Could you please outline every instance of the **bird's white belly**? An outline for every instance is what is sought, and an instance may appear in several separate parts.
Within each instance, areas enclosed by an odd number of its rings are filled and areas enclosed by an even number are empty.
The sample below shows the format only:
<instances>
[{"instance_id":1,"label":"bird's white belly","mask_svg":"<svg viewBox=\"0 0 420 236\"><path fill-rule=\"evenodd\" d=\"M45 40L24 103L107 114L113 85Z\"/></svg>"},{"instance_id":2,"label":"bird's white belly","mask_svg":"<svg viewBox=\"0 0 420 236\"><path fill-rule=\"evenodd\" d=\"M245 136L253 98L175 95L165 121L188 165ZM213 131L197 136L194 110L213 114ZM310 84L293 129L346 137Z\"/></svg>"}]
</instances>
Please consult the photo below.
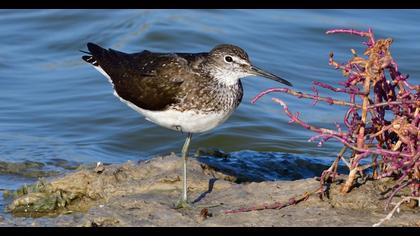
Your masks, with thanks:
<instances>
[{"instance_id":1,"label":"bird's white belly","mask_svg":"<svg viewBox=\"0 0 420 236\"><path fill-rule=\"evenodd\" d=\"M120 100L144 116L148 120L163 127L178 131L189 133L198 133L205 132L212 129L216 127L228 119L233 112L233 110L229 112L224 112L218 113L214 112L210 113L199 113L192 111L183 111L183 112L174 110L156 111L151 111L139 108L132 103L119 97L116 93L114 93Z\"/></svg>"}]
</instances>

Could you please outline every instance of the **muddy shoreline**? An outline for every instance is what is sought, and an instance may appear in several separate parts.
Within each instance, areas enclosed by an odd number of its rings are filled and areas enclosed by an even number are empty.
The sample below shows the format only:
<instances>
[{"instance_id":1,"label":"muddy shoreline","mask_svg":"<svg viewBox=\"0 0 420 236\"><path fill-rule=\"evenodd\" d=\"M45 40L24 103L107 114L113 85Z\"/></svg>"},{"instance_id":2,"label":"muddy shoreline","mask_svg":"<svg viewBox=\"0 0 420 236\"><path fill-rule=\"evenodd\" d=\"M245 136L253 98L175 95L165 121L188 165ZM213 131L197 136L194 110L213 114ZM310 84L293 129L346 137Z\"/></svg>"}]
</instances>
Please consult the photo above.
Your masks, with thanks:
<instances>
[{"instance_id":1,"label":"muddy shoreline","mask_svg":"<svg viewBox=\"0 0 420 236\"><path fill-rule=\"evenodd\" d=\"M293 181L275 181L255 183L235 183L236 178L217 171L193 158L189 160L189 198L193 203L191 208L176 210L173 206L179 196L181 185L181 160L175 154L151 159L140 163L129 162L98 167L87 167L46 182L41 182L24 190L8 207L14 216L0 218L0 226L229 226L371 226L386 216L389 211L384 210L385 200L381 200L381 194L389 184L388 180L378 181L369 181L357 187L345 195L339 193L340 183L331 184L328 198L322 200L314 194L307 200L285 208L229 214L224 211L251 206L281 202L286 202L292 197L300 195L306 191L312 191L320 185L315 179L305 179ZM395 214L392 219L384 222L382 226L420 226L420 207L411 208L403 205L400 212ZM392 201L397 203L398 197Z\"/></svg>"}]
</instances>

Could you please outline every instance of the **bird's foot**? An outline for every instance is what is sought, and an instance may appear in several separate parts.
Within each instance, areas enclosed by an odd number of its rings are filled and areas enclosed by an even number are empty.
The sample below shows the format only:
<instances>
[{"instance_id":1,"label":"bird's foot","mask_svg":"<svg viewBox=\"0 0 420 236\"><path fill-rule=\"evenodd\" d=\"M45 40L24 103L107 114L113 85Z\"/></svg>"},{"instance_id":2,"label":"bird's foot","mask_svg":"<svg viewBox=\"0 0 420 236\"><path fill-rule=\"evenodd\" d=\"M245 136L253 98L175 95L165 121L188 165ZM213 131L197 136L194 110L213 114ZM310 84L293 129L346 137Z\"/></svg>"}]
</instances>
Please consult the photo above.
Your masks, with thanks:
<instances>
[{"instance_id":1,"label":"bird's foot","mask_svg":"<svg viewBox=\"0 0 420 236\"><path fill-rule=\"evenodd\" d=\"M182 199L179 199L175 205L175 209L185 209L192 208L192 205L185 200L181 198Z\"/></svg>"}]
</instances>

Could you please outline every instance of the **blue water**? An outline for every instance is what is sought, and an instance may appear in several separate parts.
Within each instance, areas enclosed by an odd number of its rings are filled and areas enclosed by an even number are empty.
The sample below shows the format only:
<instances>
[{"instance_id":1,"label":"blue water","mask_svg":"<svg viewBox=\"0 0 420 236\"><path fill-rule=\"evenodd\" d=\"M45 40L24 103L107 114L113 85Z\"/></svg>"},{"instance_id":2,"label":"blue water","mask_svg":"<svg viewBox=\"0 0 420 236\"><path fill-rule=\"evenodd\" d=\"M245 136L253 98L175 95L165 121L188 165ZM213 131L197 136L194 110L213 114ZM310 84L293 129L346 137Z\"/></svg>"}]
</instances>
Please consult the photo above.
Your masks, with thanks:
<instances>
[{"instance_id":1,"label":"blue water","mask_svg":"<svg viewBox=\"0 0 420 236\"><path fill-rule=\"evenodd\" d=\"M363 52L362 38L346 35L325 35L325 31L332 28L352 28L365 30L369 27L373 28L377 38L393 37L392 52L402 72L410 74L411 83L420 83L420 10L414 10L0 10L0 161L13 162L33 161L44 163L46 169L55 167L54 160L66 160L73 163L92 163L98 161L113 163L145 159L154 155L179 152L185 137L179 133L162 128L148 122L112 95L111 86L102 75L81 60L80 49L85 50L87 42L92 41L106 47L129 52L140 51L146 49L153 51L194 52L208 51L218 43L229 43L238 45L247 51L253 63L292 82L297 90L311 92L311 81L316 80L335 84L343 78L341 73L328 66L328 53L333 50L337 60L344 62L350 58L350 47ZM270 97L277 96L285 100L294 112L301 111L301 118L315 125L332 128L335 122L341 123L344 109L320 103L313 107L310 101L298 100L285 95L269 95L254 105L249 102L259 91L281 85L263 78L252 77L243 79L245 93L242 104L227 122L210 132L193 136L192 152L199 148L216 148L232 155L234 161L214 162L218 167L235 173L244 168L252 169L255 180L293 179L313 176L317 174L309 168L294 168L300 160L329 163L341 147L338 143L330 142L321 147L307 141L313 134L297 125L287 123L288 119L280 107L271 101ZM0 179L0 189L14 189L24 183L32 183L37 178L25 178L15 174L1 174ZM285 165L296 171L290 175L283 171ZM332 95L331 91L323 91L324 95ZM211 157L204 157L203 161L212 161Z\"/></svg>"}]
</instances>

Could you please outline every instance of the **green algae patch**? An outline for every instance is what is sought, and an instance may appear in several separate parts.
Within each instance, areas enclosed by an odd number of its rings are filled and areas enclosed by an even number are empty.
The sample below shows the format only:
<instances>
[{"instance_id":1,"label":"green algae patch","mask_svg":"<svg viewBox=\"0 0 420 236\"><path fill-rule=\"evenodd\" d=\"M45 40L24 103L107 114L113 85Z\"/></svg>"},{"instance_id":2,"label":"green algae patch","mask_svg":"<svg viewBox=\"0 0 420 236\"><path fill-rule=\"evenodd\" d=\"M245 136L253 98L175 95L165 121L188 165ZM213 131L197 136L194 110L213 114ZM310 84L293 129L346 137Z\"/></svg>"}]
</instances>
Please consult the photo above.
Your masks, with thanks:
<instances>
[{"instance_id":1,"label":"green algae patch","mask_svg":"<svg viewBox=\"0 0 420 236\"><path fill-rule=\"evenodd\" d=\"M12 203L7 206L6 211L18 216L29 216L34 217L64 213L68 211L84 211L89 208L91 201L101 199L100 194L92 190L90 184L94 175L91 171L84 170L84 171L74 173L57 180L47 183L43 179L32 185L25 185L13 192L8 192L6 196L13 197Z\"/></svg>"}]
</instances>

